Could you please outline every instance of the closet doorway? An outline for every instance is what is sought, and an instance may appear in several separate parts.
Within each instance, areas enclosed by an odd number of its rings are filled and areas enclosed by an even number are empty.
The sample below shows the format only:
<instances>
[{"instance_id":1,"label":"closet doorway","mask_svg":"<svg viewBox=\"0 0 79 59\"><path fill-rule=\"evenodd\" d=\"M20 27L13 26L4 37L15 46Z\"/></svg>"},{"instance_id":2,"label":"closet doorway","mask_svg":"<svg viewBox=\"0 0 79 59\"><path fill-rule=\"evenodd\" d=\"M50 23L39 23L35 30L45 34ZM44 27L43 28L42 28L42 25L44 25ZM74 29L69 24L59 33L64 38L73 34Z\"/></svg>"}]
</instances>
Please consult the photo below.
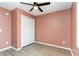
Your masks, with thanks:
<instances>
[{"instance_id":1,"label":"closet doorway","mask_svg":"<svg viewBox=\"0 0 79 59\"><path fill-rule=\"evenodd\" d=\"M35 19L32 18L27 16L21 15L21 47L23 47L34 42L35 40Z\"/></svg>"}]
</instances>

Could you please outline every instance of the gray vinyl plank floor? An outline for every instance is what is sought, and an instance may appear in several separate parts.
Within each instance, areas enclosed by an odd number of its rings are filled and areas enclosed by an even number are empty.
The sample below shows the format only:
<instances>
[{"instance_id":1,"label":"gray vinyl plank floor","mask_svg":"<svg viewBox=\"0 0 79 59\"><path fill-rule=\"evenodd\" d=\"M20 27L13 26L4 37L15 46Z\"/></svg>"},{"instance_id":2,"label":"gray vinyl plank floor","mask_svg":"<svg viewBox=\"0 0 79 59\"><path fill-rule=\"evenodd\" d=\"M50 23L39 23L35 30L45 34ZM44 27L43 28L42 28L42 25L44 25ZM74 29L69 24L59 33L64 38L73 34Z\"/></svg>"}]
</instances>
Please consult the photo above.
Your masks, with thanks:
<instances>
[{"instance_id":1,"label":"gray vinyl plank floor","mask_svg":"<svg viewBox=\"0 0 79 59\"><path fill-rule=\"evenodd\" d=\"M41 44L33 43L29 45L22 48L21 50L17 51L11 48L4 51L0 52L0 56L71 56L71 52L68 50L54 47L43 45Z\"/></svg>"}]
</instances>

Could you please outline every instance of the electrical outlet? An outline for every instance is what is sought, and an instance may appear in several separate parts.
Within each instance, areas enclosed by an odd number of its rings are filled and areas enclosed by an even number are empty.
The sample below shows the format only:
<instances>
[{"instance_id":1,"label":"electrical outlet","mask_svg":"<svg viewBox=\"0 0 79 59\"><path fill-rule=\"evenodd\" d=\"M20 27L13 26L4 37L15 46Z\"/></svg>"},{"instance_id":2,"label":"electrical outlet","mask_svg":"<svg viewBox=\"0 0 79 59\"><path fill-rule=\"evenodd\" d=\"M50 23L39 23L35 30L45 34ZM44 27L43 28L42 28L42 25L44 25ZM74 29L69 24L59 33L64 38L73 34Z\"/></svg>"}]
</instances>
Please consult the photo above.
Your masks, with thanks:
<instances>
[{"instance_id":1,"label":"electrical outlet","mask_svg":"<svg viewBox=\"0 0 79 59\"><path fill-rule=\"evenodd\" d=\"M9 43L7 40L6 42L7 46Z\"/></svg>"},{"instance_id":2,"label":"electrical outlet","mask_svg":"<svg viewBox=\"0 0 79 59\"><path fill-rule=\"evenodd\" d=\"M61 43L64 45L67 43L64 41Z\"/></svg>"},{"instance_id":3,"label":"electrical outlet","mask_svg":"<svg viewBox=\"0 0 79 59\"><path fill-rule=\"evenodd\" d=\"M0 33L1 32L4 30L0 29Z\"/></svg>"}]
</instances>

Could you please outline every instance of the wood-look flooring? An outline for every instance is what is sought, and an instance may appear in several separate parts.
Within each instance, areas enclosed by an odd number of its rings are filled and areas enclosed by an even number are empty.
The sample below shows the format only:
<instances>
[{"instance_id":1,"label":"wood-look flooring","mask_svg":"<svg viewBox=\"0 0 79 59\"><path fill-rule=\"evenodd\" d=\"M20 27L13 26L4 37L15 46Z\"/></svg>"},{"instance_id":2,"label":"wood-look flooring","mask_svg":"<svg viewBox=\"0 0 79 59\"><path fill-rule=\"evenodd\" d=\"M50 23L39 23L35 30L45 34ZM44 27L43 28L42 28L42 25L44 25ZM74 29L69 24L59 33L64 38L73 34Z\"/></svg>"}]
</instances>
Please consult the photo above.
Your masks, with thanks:
<instances>
[{"instance_id":1,"label":"wood-look flooring","mask_svg":"<svg viewBox=\"0 0 79 59\"><path fill-rule=\"evenodd\" d=\"M17 51L11 48L7 50L0 52L0 56L71 56L71 52L68 50L58 48L44 45L39 44L35 43L33 43L29 45L22 48L21 50Z\"/></svg>"}]
</instances>

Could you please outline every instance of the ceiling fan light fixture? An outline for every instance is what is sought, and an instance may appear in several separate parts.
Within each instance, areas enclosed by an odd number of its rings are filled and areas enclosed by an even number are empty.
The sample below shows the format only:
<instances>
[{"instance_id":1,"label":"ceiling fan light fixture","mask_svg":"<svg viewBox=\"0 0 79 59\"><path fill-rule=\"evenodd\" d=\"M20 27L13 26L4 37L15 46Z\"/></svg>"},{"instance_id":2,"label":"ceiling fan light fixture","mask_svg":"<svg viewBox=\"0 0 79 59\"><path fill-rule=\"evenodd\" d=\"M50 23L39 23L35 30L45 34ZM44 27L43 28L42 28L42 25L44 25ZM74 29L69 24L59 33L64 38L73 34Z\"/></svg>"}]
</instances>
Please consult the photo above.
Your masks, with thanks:
<instances>
[{"instance_id":1,"label":"ceiling fan light fixture","mask_svg":"<svg viewBox=\"0 0 79 59\"><path fill-rule=\"evenodd\" d=\"M35 5L34 8L34 10L37 10L38 8L39 7Z\"/></svg>"},{"instance_id":2,"label":"ceiling fan light fixture","mask_svg":"<svg viewBox=\"0 0 79 59\"><path fill-rule=\"evenodd\" d=\"M48 5L51 3L49 2L41 3L33 2L33 4L26 3L22 2L19 3L23 4L33 6L29 11L31 12L33 9L35 10L39 9L38 10L42 12L44 11L39 7L43 6Z\"/></svg>"}]
</instances>

